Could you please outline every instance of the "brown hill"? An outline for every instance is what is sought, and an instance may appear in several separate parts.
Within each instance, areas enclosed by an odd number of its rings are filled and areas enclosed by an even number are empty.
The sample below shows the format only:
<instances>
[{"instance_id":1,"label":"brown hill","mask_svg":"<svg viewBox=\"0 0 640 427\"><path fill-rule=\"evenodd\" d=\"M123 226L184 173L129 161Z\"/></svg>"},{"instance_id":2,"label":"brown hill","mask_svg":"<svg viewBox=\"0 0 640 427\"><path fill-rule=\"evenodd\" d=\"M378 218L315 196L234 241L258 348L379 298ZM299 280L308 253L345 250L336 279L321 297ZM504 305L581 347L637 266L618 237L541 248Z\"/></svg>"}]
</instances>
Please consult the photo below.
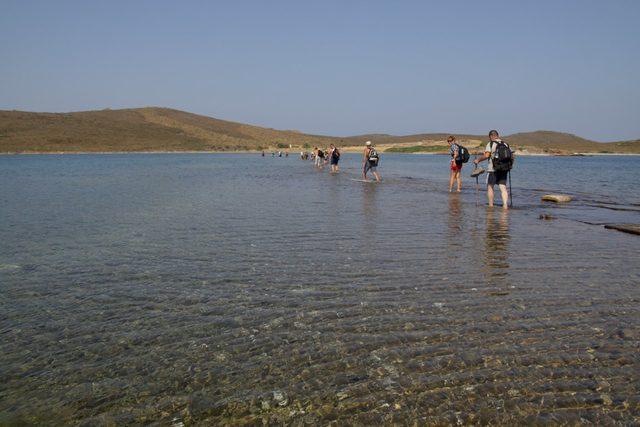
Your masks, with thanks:
<instances>
[{"instance_id":1,"label":"brown hill","mask_svg":"<svg viewBox=\"0 0 640 427\"><path fill-rule=\"evenodd\" d=\"M258 150L269 147L311 144L328 144L333 138L303 134L293 131L282 131L237 123L164 108L141 108L139 109L107 110L67 113L39 113L12 111L0 111L0 152L78 152L191 151Z\"/></svg>"},{"instance_id":2,"label":"brown hill","mask_svg":"<svg viewBox=\"0 0 640 427\"><path fill-rule=\"evenodd\" d=\"M0 152L6 153L27 152L107 152L162 151L215 151L254 150L284 148L290 146L298 147L326 146L332 142L344 146L357 146L369 139L382 146L422 144L442 144L448 134L439 133L399 136L375 134L346 137L334 137L304 134L296 131L283 131L222 120L171 109L150 107L135 109L107 110L66 113L40 113L13 111L0 111ZM510 144L521 150L556 153L601 152L640 153L640 140L611 143L602 143L591 141L569 134L546 131L539 131L505 136ZM476 147L486 140L486 136L456 134L460 141L466 141Z\"/></svg>"}]
</instances>

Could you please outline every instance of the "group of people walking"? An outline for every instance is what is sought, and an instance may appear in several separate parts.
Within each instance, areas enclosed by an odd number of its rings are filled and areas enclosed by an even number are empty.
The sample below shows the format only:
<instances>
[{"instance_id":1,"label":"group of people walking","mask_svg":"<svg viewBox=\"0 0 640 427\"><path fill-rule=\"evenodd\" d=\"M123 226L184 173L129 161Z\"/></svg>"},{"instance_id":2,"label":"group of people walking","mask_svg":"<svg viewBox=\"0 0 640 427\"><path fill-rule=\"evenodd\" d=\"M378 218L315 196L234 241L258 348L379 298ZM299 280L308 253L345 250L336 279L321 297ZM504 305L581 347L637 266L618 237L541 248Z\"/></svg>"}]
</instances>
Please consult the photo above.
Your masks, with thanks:
<instances>
[{"instance_id":1,"label":"group of people walking","mask_svg":"<svg viewBox=\"0 0 640 427\"><path fill-rule=\"evenodd\" d=\"M306 152L301 152L301 159L306 160L310 157L314 162L315 167L321 168L329 162L331 166L331 173L339 173L339 164L341 153L339 149L334 144L330 144L329 148L324 150L315 146L310 155ZM362 179L367 181L367 173L371 172L377 182L381 181L377 168L379 160L379 156L371 141L367 141L363 152L362 163Z\"/></svg>"},{"instance_id":2,"label":"group of people walking","mask_svg":"<svg viewBox=\"0 0 640 427\"><path fill-rule=\"evenodd\" d=\"M514 155L508 144L500 138L497 130L490 130L489 135L489 141L485 147L484 152L473 160L475 168L471 176L476 178L486 170L478 167L480 162L488 160L486 183L488 203L490 207L494 205L494 185L498 186L500 191L503 209L508 209L509 194L507 187L507 181L514 159ZM450 167L449 192L453 191L454 182L456 185L456 192L461 192L462 186L461 172L464 164L469 160L469 152L465 147L458 143L456 137L452 135L447 138L450 150ZM301 159L306 160L310 157L316 168L322 168L329 162L331 166L331 173L338 173L341 152L334 144L330 144L329 148L324 150L315 146L311 153L301 152ZM377 182L382 181L378 169L380 156L371 141L366 141L362 156L362 180L368 180L367 174L371 173Z\"/></svg>"}]
</instances>

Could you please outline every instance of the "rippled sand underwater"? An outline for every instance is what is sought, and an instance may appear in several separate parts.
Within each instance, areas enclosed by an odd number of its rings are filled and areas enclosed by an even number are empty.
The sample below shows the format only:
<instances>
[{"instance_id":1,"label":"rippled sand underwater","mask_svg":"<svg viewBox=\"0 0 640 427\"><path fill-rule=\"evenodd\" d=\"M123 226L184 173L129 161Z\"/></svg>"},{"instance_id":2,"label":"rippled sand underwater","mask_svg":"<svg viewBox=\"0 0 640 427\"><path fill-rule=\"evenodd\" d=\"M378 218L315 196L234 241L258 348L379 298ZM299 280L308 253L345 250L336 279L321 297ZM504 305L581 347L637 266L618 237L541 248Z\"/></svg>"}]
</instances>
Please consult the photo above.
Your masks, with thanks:
<instances>
[{"instance_id":1,"label":"rippled sand underwater","mask_svg":"<svg viewBox=\"0 0 640 427\"><path fill-rule=\"evenodd\" d=\"M385 181L379 185L356 182L359 158L345 154L342 174L331 175L295 158L259 158L247 155L125 155L117 156L17 156L0 158L0 218L0 333L0 424L162 425L349 424L640 424L640 237L603 229L602 222L638 222L639 193L627 184L621 197L607 189L607 181L619 178L607 159L584 159L602 167L602 175L584 182L579 159L520 159L513 177L515 210L487 209L483 193L476 194L474 181L465 177L463 194L446 194L446 157L383 156L380 170ZM577 199L566 207L539 203L539 196L545 189L564 189ZM629 171L640 165L640 158L624 159L627 182L639 182ZM550 178L549 168L560 171L561 180ZM552 215L554 220L540 220L540 214Z\"/></svg>"}]
</instances>

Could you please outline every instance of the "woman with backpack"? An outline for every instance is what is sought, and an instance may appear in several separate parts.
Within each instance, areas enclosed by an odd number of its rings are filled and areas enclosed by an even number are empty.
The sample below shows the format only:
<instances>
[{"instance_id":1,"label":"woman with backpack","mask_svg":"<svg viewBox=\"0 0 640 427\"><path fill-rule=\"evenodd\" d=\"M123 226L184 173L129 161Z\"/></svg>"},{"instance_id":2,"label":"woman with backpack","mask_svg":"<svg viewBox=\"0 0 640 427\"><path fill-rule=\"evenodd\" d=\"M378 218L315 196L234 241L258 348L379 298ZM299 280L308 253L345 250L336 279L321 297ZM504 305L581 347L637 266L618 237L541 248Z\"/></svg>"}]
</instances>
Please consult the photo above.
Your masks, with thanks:
<instances>
[{"instance_id":1,"label":"woman with backpack","mask_svg":"<svg viewBox=\"0 0 640 427\"><path fill-rule=\"evenodd\" d=\"M450 147L450 153L451 157L450 164L450 172L449 191L451 194L452 190L454 181L457 182L457 192L461 192L461 171L463 164L460 146L455 142L456 140L455 136L452 135L447 138L447 141Z\"/></svg>"},{"instance_id":2,"label":"woman with backpack","mask_svg":"<svg viewBox=\"0 0 640 427\"><path fill-rule=\"evenodd\" d=\"M330 144L329 157L330 157L331 169L331 173L338 173L339 171L338 163L340 159L340 152L338 148L333 144Z\"/></svg>"},{"instance_id":3,"label":"woman with backpack","mask_svg":"<svg viewBox=\"0 0 640 427\"><path fill-rule=\"evenodd\" d=\"M498 185L500 190L503 204L503 209L508 209L508 201L509 195L507 189L507 178L513 162L513 154L507 143L500 139L498 132L492 129L489 133L489 141L482 156L473 161L476 165L481 161L488 160L487 175L487 191L488 203L491 208L494 204L494 185Z\"/></svg>"},{"instance_id":4,"label":"woman with backpack","mask_svg":"<svg viewBox=\"0 0 640 427\"><path fill-rule=\"evenodd\" d=\"M324 165L324 151L321 149L316 147L314 151L315 151L315 166L319 168L323 167Z\"/></svg>"}]
</instances>

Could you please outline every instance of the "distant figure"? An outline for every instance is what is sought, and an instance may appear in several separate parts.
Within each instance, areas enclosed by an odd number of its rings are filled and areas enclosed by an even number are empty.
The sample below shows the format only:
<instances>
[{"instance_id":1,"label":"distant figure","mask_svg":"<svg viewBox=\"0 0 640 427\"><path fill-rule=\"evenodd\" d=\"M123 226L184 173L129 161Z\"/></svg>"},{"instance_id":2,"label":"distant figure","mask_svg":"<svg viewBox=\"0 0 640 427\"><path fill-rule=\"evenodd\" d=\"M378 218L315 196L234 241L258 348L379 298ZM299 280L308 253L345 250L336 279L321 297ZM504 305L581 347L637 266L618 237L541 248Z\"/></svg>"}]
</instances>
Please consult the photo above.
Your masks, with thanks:
<instances>
[{"instance_id":1,"label":"distant figure","mask_svg":"<svg viewBox=\"0 0 640 427\"><path fill-rule=\"evenodd\" d=\"M265 154L264 149L261 154L262 157L265 157Z\"/></svg>"},{"instance_id":2,"label":"distant figure","mask_svg":"<svg viewBox=\"0 0 640 427\"><path fill-rule=\"evenodd\" d=\"M282 157L282 152L280 151L278 151L278 157Z\"/></svg>"},{"instance_id":3,"label":"distant figure","mask_svg":"<svg viewBox=\"0 0 640 427\"><path fill-rule=\"evenodd\" d=\"M455 136L450 136L446 139L450 147L450 153L451 157L450 164L450 171L449 192L452 192L453 184L455 180L457 183L457 192L461 192L461 170L463 165L462 160L460 156L460 149L459 145L455 142L456 140Z\"/></svg>"},{"instance_id":4,"label":"distant figure","mask_svg":"<svg viewBox=\"0 0 640 427\"><path fill-rule=\"evenodd\" d=\"M509 195L507 189L507 177L513 161L513 155L509 146L499 138L499 133L495 130L489 132L489 141L482 156L473 161L476 165L480 162L488 159L487 176L487 193L488 203L491 208L494 204L494 185L498 185L500 190L503 204L503 209L508 209L508 201Z\"/></svg>"},{"instance_id":5,"label":"distant figure","mask_svg":"<svg viewBox=\"0 0 640 427\"><path fill-rule=\"evenodd\" d=\"M270 153L272 154L272 157L275 157L275 152Z\"/></svg>"},{"instance_id":6,"label":"distant figure","mask_svg":"<svg viewBox=\"0 0 640 427\"><path fill-rule=\"evenodd\" d=\"M329 154L331 165L331 172L334 173L338 173L339 169L338 164L340 159L340 155L341 155L339 150L334 144L330 144Z\"/></svg>"},{"instance_id":7,"label":"distant figure","mask_svg":"<svg viewBox=\"0 0 640 427\"><path fill-rule=\"evenodd\" d=\"M377 183L381 181L380 177L377 171L377 167L379 162L379 155L375 149L370 141L366 141L365 146L363 153L363 179L367 181L367 174L370 170L376 179Z\"/></svg>"},{"instance_id":8,"label":"distant figure","mask_svg":"<svg viewBox=\"0 0 640 427\"><path fill-rule=\"evenodd\" d=\"M285 152L285 157L288 157L289 155L288 151Z\"/></svg>"},{"instance_id":9,"label":"distant figure","mask_svg":"<svg viewBox=\"0 0 640 427\"><path fill-rule=\"evenodd\" d=\"M320 149L316 148L316 155L315 166L319 168L320 168L324 166L324 151Z\"/></svg>"}]
</instances>

